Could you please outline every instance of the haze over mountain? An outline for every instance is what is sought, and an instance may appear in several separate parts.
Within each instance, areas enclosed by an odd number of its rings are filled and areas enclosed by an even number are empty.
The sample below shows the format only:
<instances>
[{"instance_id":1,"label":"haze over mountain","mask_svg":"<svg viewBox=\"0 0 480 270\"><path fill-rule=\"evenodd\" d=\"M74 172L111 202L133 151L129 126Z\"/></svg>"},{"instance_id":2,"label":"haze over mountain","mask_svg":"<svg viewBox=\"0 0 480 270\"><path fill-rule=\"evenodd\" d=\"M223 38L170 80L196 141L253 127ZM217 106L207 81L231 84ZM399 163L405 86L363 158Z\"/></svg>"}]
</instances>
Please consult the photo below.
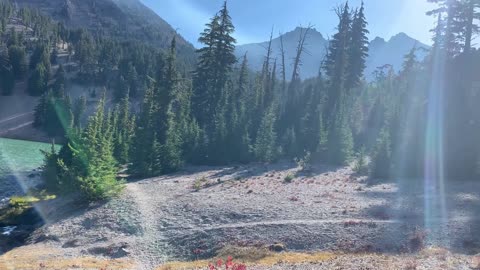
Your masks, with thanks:
<instances>
[{"instance_id":1,"label":"haze over mountain","mask_svg":"<svg viewBox=\"0 0 480 270\"><path fill-rule=\"evenodd\" d=\"M372 73L380 66L387 64L392 65L395 71L398 71L402 64L404 56L415 46L424 50L417 50L417 57L422 60L426 52L430 47L414 39L403 33L399 33L387 41L379 37L371 41L370 46L369 56L367 60L367 66L364 74L367 79L373 78ZM309 32L306 44L306 51L302 58L302 65L300 71L301 78L310 78L317 75L321 64L326 54L328 46L328 41L321 33L312 28ZM268 45L268 41L265 42L240 45L236 47L236 56L241 58L246 52L250 68L257 71L261 70ZM296 54L298 40L302 31L306 29L298 27L294 30L286 33L282 35L285 52L287 79L289 78L292 72L293 59ZM280 49L280 36L272 40L272 56L279 61L281 56Z\"/></svg>"}]
</instances>

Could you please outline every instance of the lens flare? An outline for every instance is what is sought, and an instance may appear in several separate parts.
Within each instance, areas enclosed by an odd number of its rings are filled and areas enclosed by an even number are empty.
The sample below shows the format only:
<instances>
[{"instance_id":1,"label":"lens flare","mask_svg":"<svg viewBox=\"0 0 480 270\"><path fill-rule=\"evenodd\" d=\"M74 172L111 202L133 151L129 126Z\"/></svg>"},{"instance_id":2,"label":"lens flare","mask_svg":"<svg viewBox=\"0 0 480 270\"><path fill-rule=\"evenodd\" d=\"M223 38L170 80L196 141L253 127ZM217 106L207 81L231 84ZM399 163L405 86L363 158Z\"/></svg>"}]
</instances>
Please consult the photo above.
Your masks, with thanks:
<instances>
[{"instance_id":1,"label":"lens flare","mask_svg":"<svg viewBox=\"0 0 480 270\"><path fill-rule=\"evenodd\" d=\"M445 193L444 147L444 101L445 83L444 79L446 58L440 49L436 49L433 55L433 59L432 79L428 95L427 122L425 143L424 178L424 217L425 227L431 236L439 234L448 219L446 206ZM449 239L441 239L443 243Z\"/></svg>"}]
</instances>

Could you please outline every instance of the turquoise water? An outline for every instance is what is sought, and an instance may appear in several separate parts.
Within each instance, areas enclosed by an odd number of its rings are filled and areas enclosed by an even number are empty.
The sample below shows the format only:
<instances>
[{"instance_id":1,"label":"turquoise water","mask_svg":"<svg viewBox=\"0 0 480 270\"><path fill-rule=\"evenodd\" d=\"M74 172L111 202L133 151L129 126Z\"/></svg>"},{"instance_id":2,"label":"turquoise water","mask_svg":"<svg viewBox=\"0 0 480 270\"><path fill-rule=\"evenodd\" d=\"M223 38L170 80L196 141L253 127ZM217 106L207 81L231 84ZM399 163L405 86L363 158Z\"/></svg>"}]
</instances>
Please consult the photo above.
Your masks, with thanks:
<instances>
[{"instance_id":1,"label":"turquoise water","mask_svg":"<svg viewBox=\"0 0 480 270\"><path fill-rule=\"evenodd\" d=\"M41 151L42 150L49 151L52 144L27 141L0 138L0 178L9 174L20 172L30 171L43 165L44 156ZM56 146L56 150L58 150L60 146Z\"/></svg>"}]
</instances>

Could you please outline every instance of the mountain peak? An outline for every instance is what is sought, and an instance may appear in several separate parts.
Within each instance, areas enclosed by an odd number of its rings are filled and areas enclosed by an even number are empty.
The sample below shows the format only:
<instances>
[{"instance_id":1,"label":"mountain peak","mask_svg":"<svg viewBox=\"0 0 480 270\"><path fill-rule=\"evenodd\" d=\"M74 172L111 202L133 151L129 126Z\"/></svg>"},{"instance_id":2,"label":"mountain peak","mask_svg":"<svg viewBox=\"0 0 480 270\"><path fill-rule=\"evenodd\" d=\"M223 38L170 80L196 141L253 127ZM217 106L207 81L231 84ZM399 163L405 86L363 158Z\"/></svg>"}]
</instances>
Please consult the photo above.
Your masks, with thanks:
<instances>
[{"instance_id":1,"label":"mountain peak","mask_svg":"<svg viewBox=\"0 0 480 270\"><path fill-rule=\"evenodd\" d=\"M298 26L293 30L281 35L286 37L289 36L295 36L297 37L301 34L299 33L304 33L308 28L306 27L302 27ZM314 28L310 28L309 32L309 36L314 36L318 38L324 38L322 34Z\"/></svg>"},{"instance_id":2,"label":"mountain peak","mask_svg":"<svg viewBox=\"0 0 480 270\"><path fill-rule=\"evenodd\" d=\"M410 37L406 34L402 32L394 36L387 41L383 38L379 37L374 38L370 43L369 48L369 56L367 60L367 66L364 73L366 78L372 78L372 74L379 65L391 64L396 69L400 68L402 64L404 55L408 53L415 44L419 47L423 47L427 48L429 47ZM305 49L309 54L304 56L302 60L303 64L300 71L302 78L310 78L317 75L321 63L324 59L327 52L328 42L316 29L312 28L309 32L308 41ZM267 41L259 44L248 44L237 46L236 53L237 57L241 57L248 51L249 66L254 70L261 70L265 58ZM296 27L296 28L282 35L285 52L285 58L289 61L295 57L300 33L304 32L307 28L303 27ZM272 53L273 57L280 57L280 38L277 38L272 41ZM291 74L292 64L290 61L286 66L287 74ZM424 55L419 55L420 60Z\"/></svg>"},{"instance_id":3,"label":"mountain peak","mask_svg":"<svg viewBox=\"0 0 480 270\"><path fill-rule=\"evenodd\" d=\"M376 37L370 42L370 46L371 46L379 44L384 44L386 43L385 39L377 36L378 37Z\"/></svg>"},{"instance_id":4,"label":"mountain peak","mask_svg":"<svg viewBox=\"0 0 480 270\"><path fill-rule=\"evenodd\" d=\"M406 33L402 32L401 32L395 35L390 38L390 41L401 40L415 40L409 36Z\"/></svg>"}]
</instances>

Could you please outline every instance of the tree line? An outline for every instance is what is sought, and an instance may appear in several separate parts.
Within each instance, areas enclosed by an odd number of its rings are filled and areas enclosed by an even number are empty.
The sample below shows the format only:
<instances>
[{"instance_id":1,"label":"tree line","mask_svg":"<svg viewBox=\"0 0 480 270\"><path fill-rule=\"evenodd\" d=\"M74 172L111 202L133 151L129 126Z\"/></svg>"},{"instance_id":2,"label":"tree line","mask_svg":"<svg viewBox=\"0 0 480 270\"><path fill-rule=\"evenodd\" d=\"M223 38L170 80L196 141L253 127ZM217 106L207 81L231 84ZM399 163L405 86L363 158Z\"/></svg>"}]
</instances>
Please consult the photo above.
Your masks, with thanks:
<instances>
[{"instance_id":1,"label":"tree line","mask_svg":"<svg viewBox=\"0 0 480 270\"><path fill-rule=\"evenodd\" d=\"M199 39L203 47L198 49L196 66L191 67L178 60L176 38L172 39L169 49L161 51L143 44L101 38L83 30L59 30L59 39L70 48L73 61L78 64L77 83L105 85L96 113L85 122L81 120L86 104L85 99L70 101L64 90L67 81L62 65L58 68L52 83L42 84L41 98L36 110L36 124L54 134L65 134L66 142L60 151L46 153L45 175L54 190L68 190L78 186L89 199L102 199L117 193L121 185L115 174L121 165L126 165L132 177L150 177L177 171L186 163L206 165L257 162L273 162L279 159L307 158L338 165L344 165L368 155L371 160L367 170L373 177L423 177L429 159L440 155L434 149L443 149L445 169L451 175L476 176L480 159L480 149L472 149L480 132L480 126L475 101L479 99L472 90L479 67L479 52L471 44L478 31L479 5L476 1L435 0L439 8L428 13L439 20L432 32L434 44L426 59L417 59L415 46L406 56L402 69L396 74L388 64L377 69L374 82L364 80L365 59L368 55L368 26L363 5L353 9L346 3L335 10L339 22L316 78L303 80L299 71L311 27L304 28L299 38L292 75L285 74L285 55L272 55L271 40L266 50L262 71L254 73L248 69L248 54L238 59L234 55L236 41L232 35L235 30L226 2L207 24ZM33 57L36 67L30 78L41 78L41 66L53 65L51 44L44 47L37 43ZM116 105L107 104L110 96Z\"/></svg>"}]
</instances>

